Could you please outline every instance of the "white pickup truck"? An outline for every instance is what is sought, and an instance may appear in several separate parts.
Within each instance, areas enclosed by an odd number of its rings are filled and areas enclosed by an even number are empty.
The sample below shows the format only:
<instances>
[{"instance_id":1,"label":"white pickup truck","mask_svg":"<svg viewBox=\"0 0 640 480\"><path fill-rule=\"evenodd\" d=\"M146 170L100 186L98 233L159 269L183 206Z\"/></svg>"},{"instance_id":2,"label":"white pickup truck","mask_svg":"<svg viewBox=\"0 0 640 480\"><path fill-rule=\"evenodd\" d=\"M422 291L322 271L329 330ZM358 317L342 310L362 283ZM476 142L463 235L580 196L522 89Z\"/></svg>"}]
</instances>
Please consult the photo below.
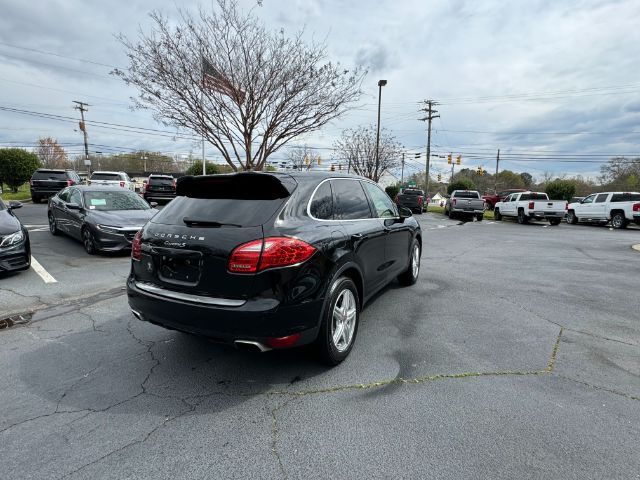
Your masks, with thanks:
<instances>
[{"instance_id":1,"label":"white pickup truck","mask_svg":"<svg viewBox=\"0 0 640 480\"><path fill-rule=\"evenodd\" d=\"M563 200L557 200L553 201L548 199L547 193L526 191L514 193L510 195L502 201L495 204L494 213L494 217L496 221L500 221L504 217L516 217L519 224L526 224L530 219L540 220L547 219L551 225L558 225L562 220L566 213L567 202Z\"/></svg>"},{"instance_id":2,"label":"white pickup truck","mask_svg":"<svg viewBox=\"0 0 640 480\"><path fill-rule=\"evenodd\" d=\"M589 195L580 201L569 204L566 219L568 224L575 224L579 222L600 223L604 224L611 222L612 227L616 229L624 229L631 221L640 226L640 193L636 192L603 192Z\"/></svg>"},{"instance_id":3,"label":"white pickup truck","mask_svg":"<svg viewBox=\"0 0 640 480\"><path fill-rule=\"evenodd\" d=\"M94 171L88 181L89 186L90 185L119 186L120 187L135 191L135 183L131 179L126 172L104 171Z\"/></svg>"}]
</instances>

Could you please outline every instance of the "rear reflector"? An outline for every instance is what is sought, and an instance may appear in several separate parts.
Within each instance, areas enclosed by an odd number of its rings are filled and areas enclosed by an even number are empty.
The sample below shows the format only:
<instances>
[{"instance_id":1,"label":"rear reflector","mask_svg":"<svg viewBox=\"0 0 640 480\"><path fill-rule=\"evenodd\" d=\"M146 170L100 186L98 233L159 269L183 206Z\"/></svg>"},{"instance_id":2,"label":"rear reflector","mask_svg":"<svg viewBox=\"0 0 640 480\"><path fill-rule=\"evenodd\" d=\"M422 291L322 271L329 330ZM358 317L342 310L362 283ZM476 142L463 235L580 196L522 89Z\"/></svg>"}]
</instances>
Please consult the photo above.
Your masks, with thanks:
<instances>
[{"instance_id":1,"label":"rear reflector","mask_svg":"<svg viewBox=\"0 0 640 480\"><path fill-rule=\"evenodd\" d=\"M254 273L271 268L284 267L298 264L303 262L310 258L316 250L314 247L298 239L286 237L270 237L263 240L257 240L246 243L239 246L232 251L228 264L228 271L235 273Z\"/></svg>"},{"instance_id":2,"label":"rear reflector","mask_svg":"<svg viewBox=\"0 0 640 480\"><path fill-rule=\"evenodd\" d=\"M287 348L292 346L297 343L301 336L300 332L292 335L283 337L272 337L267 339L266 342L267 346L274 348Z\"/></svg>"}]
</instances>

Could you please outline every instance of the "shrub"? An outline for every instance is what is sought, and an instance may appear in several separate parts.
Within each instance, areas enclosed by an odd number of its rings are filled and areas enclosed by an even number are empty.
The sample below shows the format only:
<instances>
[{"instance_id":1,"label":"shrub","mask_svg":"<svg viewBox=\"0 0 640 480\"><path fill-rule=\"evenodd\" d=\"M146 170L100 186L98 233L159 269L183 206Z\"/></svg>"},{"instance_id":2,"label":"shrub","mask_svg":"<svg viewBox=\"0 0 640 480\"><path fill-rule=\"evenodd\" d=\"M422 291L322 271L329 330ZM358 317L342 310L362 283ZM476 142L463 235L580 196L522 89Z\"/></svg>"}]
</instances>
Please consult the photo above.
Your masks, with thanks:
<instances>
[{"instance_id":1,"label":"shrub","mask_svg":"<svg viewBox=\"0 0 640 480\"><path fill-rule=\"evenodd\" d=\"M450 194L455 190L476 190L476 186L475 186L474 182L469 179L465 178L461 178L449 184L447 188L447 193Z\"/></svg>"},{"instance_id":2,"label":"shrub","mask_svg":"<svg viewBox=\"0 0 640 480\"><path fill-rule=\"evenodd\" d=\"M30 179L35 170L39 168L40 163L36 154L19 148L5 148L0 150L0 180L9 186L13 193L17 193L19 187Z\"/></svg>"},{"instance_id":3,"label":"shrub","mask_svg":"<svg viewBox=\"0 0 640 480\"><path fill-rule=\"evenodd\" d=\"M397 185L392 185L385 188L385 192L388 194L391 199L395 199L396 196L399 192L399 186Z\"/></svg>"},{"instance_id":4,"label":"shrub","mask_svg":"<svg viewBox=\"0 0 640 480\"><path fill-rule=\"evenodd\" d=\"M186 175L194 175L192 176L202 175L202 161L197 159L186 171ZM218 174L219 170L218 166L210 162L207 162L206 167L206 173L209 175L214 174Z\"/></svg>"},{"instance_id":5,"label":"shrub","mask_svg":"<svg viewBox=\"0 0 640 480\"><path fill-rule=\"evenodd\" d=\"M573 181L557 179L546 184L545 191L551 200L563 200L568 201L575 195L576 189L576 185Z\"/></svg>"}]
</instances>

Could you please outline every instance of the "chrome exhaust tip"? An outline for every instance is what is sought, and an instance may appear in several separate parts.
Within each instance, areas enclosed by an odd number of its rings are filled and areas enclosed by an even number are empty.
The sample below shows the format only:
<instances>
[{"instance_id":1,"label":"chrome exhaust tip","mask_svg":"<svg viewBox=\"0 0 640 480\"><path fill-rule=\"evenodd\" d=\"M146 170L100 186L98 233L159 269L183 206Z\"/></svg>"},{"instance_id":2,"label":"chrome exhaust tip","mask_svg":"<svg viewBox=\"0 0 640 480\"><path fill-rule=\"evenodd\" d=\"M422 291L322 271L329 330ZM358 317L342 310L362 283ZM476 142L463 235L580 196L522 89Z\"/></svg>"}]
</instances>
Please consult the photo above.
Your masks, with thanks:
<instances>
[{"instance_id":1,"label":"chrome exhaust tip","mask_svg":"<svg viewBox=\"0 0 640 480\"><path fill-rule=\"evenodd\" d=\"M259 342L246 340L234 340L234 346L241 350L257 352L263 353L272 349Z\"/></svg>"}]
</instances>

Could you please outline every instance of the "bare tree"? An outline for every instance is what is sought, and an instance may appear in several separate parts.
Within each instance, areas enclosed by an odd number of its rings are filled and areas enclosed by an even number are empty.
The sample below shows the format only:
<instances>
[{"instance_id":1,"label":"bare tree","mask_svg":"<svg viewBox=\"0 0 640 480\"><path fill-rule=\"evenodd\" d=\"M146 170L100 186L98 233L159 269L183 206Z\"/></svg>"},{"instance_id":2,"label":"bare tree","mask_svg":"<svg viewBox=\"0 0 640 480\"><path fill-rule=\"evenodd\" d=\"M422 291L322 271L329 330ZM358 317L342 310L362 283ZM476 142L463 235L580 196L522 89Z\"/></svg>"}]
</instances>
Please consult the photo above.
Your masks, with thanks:
<instances>
[{"instance_id":1,"label":"bare tree","mask_svg":"<svg viewBox=\"0 0 640 480\"><path fill-rule=\"evenodd\" d=\"M134 101L134 107L150 109L158 121L200 134L217 149L234 170L262 170L268 157L294 138L317 129L344 113L360 96L360 86L365 72L359 69L350 71L328 61L325 45L316 43L305 44L302 31L292 38L287 38L283 32L269 32L250 11L246 14L240 10L235 0L218 0L209 12L201 8L196 16L181 9L175 23L156 11L150 14L153 25L148 33L140 31L136 41L118 36L128 55L129 67L125 72L117 69L111 72L139 90L139 96Z\"/></svg>"},{"instance_id":2,"label":"bare tree","mask_svg":"<svg viewBox=\"0 0 640 480\"><path fill-rule=\"evenodd\" d=\"M299 170L308 170L313 168L313 166L317 165L321 157L317 152L306 145L302 146L297 146L290 149L287 154L287 158L292 167Z\"/></svg>"},{"instance_id":3,"label":"bare tree","mask_svg":"<svg viewBox=\"0 0 640 480\"><path fill-rule=\"evenodd\" d=\"M375 161L376 145L376 129L372 126L369 127L360 127L356 129L350 129L343 131L341 138L335 143L334 147L336 154L342 162L347 163L349 169L355 173L364 176L377 182L385 171L398 166L402 152L402 145L390 134L384 130L380 132L379 155L379 164L377 170Z\"/></svg>"},{"instance_id":4,"label":"bare tree","mask_svg":"<svg viewBox=\"0 0 640 480\"><path fill-rule=\"evenodd\" d=\"M69 168L71 164L70 163L66 151L58 144L57 140L50 137L39 138L35 153L43 166L47 168L56 168L60 169L65 168Z\"/></svg>"}]
</instances>

